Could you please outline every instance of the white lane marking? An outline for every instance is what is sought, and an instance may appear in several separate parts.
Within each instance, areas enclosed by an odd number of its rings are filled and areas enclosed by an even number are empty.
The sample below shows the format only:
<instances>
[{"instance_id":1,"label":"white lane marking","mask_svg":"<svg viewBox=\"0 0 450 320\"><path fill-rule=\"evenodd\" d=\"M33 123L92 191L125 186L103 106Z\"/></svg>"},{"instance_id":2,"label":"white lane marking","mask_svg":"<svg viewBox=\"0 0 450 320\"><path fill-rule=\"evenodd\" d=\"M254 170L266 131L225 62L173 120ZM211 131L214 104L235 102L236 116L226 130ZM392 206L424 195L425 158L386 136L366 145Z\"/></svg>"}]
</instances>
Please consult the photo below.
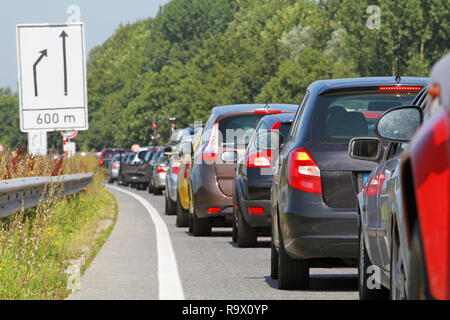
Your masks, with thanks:
<instances>
[{"instance_id":1,"label":"white lane marking","mask_svg":"<svg viewBox=\"0 0 450 320\"><path fill-rule=\"evenodd\" d=\"M157 211L147 200L140 196L133 193L114 186L107 186L110 188L122 192L131 196L138 200L147 210L154 224L156 232L156 236L158 257L158 268L159 290L159 300L184 300L184 294L178 270L175 254L173 249L169 232L163 219Z\"/></svg>"}]
</instances>

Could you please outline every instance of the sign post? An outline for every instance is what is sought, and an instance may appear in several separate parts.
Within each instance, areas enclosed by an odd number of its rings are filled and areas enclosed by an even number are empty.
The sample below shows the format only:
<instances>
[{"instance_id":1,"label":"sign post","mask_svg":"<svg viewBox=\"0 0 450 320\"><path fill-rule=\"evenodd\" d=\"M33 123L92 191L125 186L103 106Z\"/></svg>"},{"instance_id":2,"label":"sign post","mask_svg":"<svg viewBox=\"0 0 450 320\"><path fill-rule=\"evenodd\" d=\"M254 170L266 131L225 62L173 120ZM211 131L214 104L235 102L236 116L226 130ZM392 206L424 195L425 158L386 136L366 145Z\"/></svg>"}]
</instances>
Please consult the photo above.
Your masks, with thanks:
<instances>
[{"instance_id":1,"label":"sign post","mask_svg":"<svg viewBox=\"0 0 450 320\"><path fill-rule=\"evenodd\" d=\"M84 28L82 23L75 23L71 24L55 24L17 25L17 39L19 82L20 114L20 128L22 132L68 130L88 130L88 124L85 45Z\"/></svg>"}]
</instances>

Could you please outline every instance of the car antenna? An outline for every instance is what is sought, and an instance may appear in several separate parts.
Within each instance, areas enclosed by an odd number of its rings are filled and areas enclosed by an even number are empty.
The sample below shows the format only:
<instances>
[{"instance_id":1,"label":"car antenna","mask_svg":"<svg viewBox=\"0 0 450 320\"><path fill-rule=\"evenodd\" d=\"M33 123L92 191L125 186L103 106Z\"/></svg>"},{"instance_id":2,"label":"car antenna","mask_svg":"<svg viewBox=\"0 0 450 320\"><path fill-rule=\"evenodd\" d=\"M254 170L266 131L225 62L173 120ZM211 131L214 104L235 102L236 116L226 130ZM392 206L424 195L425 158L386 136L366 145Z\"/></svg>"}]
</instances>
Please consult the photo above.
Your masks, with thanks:
<instances>
[{"instance_id":1,"label":"car antenna","mask_svg":"<svg viewBox=\"0 0 450 320\"><path fill-rule=\"evenodd\" d=\"M400 49L401 43L400 38L399 25L397 25L397 47L398 45L396 52L397 50L397 64L395 82L396 80L397 84L400 84L402 79L400 73Z\"/></svg>"}]
</instances>

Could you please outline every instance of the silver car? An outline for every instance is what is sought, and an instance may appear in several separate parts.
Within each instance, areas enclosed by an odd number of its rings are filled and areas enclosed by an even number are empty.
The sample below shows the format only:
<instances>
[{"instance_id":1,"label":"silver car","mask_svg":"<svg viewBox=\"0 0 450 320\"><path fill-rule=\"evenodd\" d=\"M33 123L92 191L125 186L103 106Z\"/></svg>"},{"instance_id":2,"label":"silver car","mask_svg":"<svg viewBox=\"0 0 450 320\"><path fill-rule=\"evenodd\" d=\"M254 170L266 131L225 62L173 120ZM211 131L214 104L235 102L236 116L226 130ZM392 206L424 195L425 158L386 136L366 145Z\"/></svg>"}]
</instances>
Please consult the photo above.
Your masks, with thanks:
<instances>
[{"instance_id":1,"label":"silver car","mask_svg":"<svg viewBox=\"0 0 450 320\"><path fill-rule=\"evenodd\" d=\"M151 187L148 191L153 190L154 195L161 195L163 190L165 189L166 183L166 175L168 167L168 155L164 154L162 154L156 161L153 167L153 171L152 176L150 181Z\"/></svg>"},{"instance_id":2,"label":"silver car","mask_svg":"<svg viewBox=\"0 0 450 320\"><path fill-rule=\"evenodd\" d=\"M113 158L111 162L111 166L109 168L109 178L108 182L111 183L113 183L118 180L120 168L120 158L121 154L116 154Z\"/></svg>"}]
</instances>

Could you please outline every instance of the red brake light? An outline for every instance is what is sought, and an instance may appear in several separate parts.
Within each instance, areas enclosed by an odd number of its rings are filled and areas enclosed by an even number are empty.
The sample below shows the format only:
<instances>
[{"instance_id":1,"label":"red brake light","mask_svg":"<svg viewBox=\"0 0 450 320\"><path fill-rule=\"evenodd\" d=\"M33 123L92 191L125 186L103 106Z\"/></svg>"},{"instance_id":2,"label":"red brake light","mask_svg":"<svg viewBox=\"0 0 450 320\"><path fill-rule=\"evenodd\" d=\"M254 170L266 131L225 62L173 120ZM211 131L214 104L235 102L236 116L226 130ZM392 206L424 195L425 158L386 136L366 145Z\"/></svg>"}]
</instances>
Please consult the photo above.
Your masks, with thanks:
<instances>
[{"instance_id":1,"label":"red brake light","mask_svg":"<svg viewBox=\"0 0 450 320\"><path fill-rule=\"evenodd\" d=\"M184 175L184 179L187 179L188 174L188 170L190 166L190 163L187 163L185 167Z\"/></svg>"},{"instance_id":2,"label":"red brake light","mask_svg":"<svg viewBox=\"0 0 450 320\"><path fill-rule=\"evenodd\" d=\"M112 168L115 169L117 168L116 164L112 164Z\"/></svg>"},{"instance_id":3,"label":"red brake light","mask_svg":"<svg viewBox=\"0 0 450 320\"><path fill-rule=\"evenodd\" d=\"M165 173L166 171L166 167L162 165L159 165L157 168L157 172L160 173Z\"/></svg>"},{"instance_id":4,"label":"red brake light","mask_svg":"<svg viewBox=\"0 0 450 320\"><path fill-rule=\"evenodd\" d=\"M203 151L202 154L202 158L204 161L211 162L216 161L216 160L218 156L219 140L218 142L219 136L219 123L215 122L211 130L210 137L207 145Z\"/></svg>"},{"instance_id":5,"label":"red brake light","mask_svg":"<svg viewBox=\"0 0 450 320\"><path fill-rule=\"evenodd\" d=\"M280 110L276 110L264 109L262 110L256 110L255 109L254 114L265 114L269 115L270 114L280 114L283 112Z\"/></svg>"},{"instance_id":6,"label":"red brake light","mask_svg":"<svg viewBox=\"0 0 450 320\"><path fill-rule=\"evenodd\" d=\"M154 153L155 152L158 151L158 148L153 148Z\"/></svg>"},{"instance_id":7,"label":"red brake light","mask_svg":"<svg viewBox=\"0 0 450 320\"><path fill-rule=\"evenodd\" d=\"M279 129L281 125L281 121L277 121L276 124L275 122L271 128L271 130L279 130Z\"/></svg>"},{"instance_id":8,"label":"red brake light","mask_svg":"<svg viewBox=\"0 0 450 320\"><path fill-rule=\"evenodd\" d=\"M249 207L248 210L249 213L252 214L257 215L264 214L264 209L261 207Z\"/></svg>"},{"instance_id":9,"label":"red brake light","mask_svg":"<svg viewBox=\"0 0 450 320\"><path fill-rule=\"evenodd\" d=\"M171 167L173 168L171 169L173 174L174 174L178 175L179 171L179 166L180 165L176 166L175 165Z\"/></svg>"},{"instance_id":10,"label":"red brake light","mask_svg":"<svg viewBox=\"0 0 450 320\"><path fill-rule=\"evenodd\" d=\"M207 209L208 213L211 214L217 214L221 209L221 207L211 207Z\"/></svg>"},{"instance_id":11,"label":"red brake light","mask_svg":"<svg viewBox=\"0 0 450 320\"><path fill-rule=\"evenodd\" d=\"M101 166L104 164L104 160L102 159L100 159L98 163L100 167Z\"/></svg>"},{"instance_id":12,"label":"red brake light","mask_svg":"<svg viewBox=\"0 0 450 320\"><path fill-rule=\"evenodd\" d=\"M246 167L251 167L266 168L271 167L272 155L271 150L266 150L268 151L263 151L254 153L249 155L246 162Z\"/></svg>"},{"instance_id":13,"label":"red brake light","mask_svg":"<svg viewBox=\"0 0 450 320\"><path fill-rule=\"evenodd\" d=\"M322 194L321 177L320 170L315 162L307 150L303 148L299 148L292 151L289 156L288 163L288 176L289 184L294 188L306 192L318 194Z\"/></svg>"},{"instance_id":14,"label":"red brake light","mask_svg":"<svg viewBox=\"0 0 450 320\"><path fill-rule=\"evenodd\" d=\"M378 90L381 92L416 92L422 90L423 87L419 86L383 86L378 88Z\"/></svg>"},{"instance_id":15,"label":"red brake light","mask_svg":"<svg viewBox=\"0 0 450 320\"><path fill-rule=\"evenodd\" d=\"M364 194L368 196L373 196L379 194L381 187L384 182L386 178L387 177L383 174L378 174L369 182L364 189Z\"/></svg>"}]
</instances>

